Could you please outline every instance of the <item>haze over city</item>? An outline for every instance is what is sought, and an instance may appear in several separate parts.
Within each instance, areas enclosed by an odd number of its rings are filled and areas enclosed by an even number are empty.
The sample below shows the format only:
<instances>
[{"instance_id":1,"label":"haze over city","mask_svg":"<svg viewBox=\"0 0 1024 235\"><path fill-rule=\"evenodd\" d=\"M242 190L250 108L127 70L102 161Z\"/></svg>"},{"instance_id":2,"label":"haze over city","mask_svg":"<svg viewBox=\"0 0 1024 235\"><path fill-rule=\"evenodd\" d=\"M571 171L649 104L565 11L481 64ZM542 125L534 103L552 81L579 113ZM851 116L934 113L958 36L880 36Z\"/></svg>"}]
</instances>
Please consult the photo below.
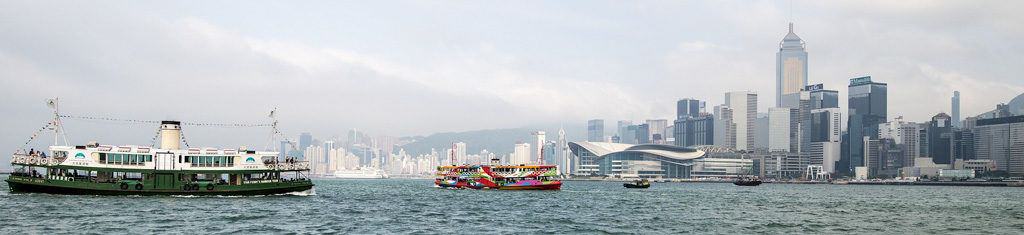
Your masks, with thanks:
<instances>
[{"instance_id":1,"label":"haze over city","mask_svg":"<svg viewBox=\"0 0 1024 235\"><path fill-rule=\"evenodd\" d=\"M150 120L175 119L196 121L266 123L266 112L277 107L283 130L290 137L306 131L319 136L343 136L349 128L390 136L426 135L437 132L564 124L579 127L592 117L613 120L672 119L678 98L698 98L710 106L723 103L723 92L749 90L759 94L761 111L773 106L775 91L775 53L790 21L807 45L810 81L838 91L844 108L848 79L865 75L889 84L889 116L924 121L939 112L949 112L948 98L953 90L960 90L964 117L985 112L1019 94L1024 84L1019 78L1024 49L1018 39L1024 37L1020 2L840 1L669 2L561 1L517 3L493 2L463 2L450 5L424 1L374 2L309 2L289 5L270 2L231 3L151 2L107 3L8 1L0 9L0 68L4 132L1 149L11 152L52 115L43 101L60 96L65 114ZM151 126L116 127L100 122L68 122L67 129L73 144L98 139L110 142L146 144L156 130ZM266 130L216 129L185 131L196 142L261 145L266 142Z\"/></svg>"}]
</instances>

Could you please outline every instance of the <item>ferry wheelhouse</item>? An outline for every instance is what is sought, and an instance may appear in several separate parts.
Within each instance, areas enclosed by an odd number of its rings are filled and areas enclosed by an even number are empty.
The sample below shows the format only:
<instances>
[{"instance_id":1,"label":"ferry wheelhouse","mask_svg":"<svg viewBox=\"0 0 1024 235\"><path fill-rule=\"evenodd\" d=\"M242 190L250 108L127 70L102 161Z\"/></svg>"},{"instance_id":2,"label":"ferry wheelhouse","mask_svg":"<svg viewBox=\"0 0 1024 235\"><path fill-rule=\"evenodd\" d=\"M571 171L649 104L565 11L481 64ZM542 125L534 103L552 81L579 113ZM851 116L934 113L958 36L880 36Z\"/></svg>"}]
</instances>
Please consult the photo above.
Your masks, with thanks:
<instances>
[{"instance_id":1,"label":"ferry wheelhouse","mask_svg":"<svg viewBox=\"0 0 1024 235\"><path fill-rule=\"evenodd\" d=\"M444 188L494 189L507 190L559 190L562 184L558 177L557 166L547 165L463 165L459 166L438 166L434 185Z\"/></svg>"},{"instance_id":2,"label":"ferry wheelhouse","mask_svg":"<svg viewBox=\"0 0 1024 235\"><path fill-rule=\"evenodd\" d=\"M181 132L181 123L177 121L162 121L160 126L161 148L142 146L117 146L92 143L86 145L68 146L50 146L47 151L20 151L14 154L11 161L14 171L6 180L13 192L31 192L63 194L116 195L256 195L279 194L311 190L314 185L308 177L309 166L307 162L290 160L279 161L277 152L254 151L246 149L180 148Z\"/></svg>"}]
</instances>

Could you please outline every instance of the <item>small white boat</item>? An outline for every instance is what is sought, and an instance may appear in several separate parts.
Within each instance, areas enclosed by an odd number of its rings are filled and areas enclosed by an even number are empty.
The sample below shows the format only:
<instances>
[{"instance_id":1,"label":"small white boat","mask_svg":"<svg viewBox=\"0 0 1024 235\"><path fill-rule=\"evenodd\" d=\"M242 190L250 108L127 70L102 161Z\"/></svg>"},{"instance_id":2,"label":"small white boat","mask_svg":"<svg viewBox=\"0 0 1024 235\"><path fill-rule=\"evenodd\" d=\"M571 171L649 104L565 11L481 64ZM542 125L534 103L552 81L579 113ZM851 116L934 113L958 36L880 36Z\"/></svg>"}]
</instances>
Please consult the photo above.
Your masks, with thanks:
<instances>
[{"instance_id":1,"label":"small white boat","mask_svg":"<svg viewBox=\"0 0 1024 235\"><path fill-rule=\"evenodd\" d=\"M338 170L332 173L329 177L332 178L355 179L386 179L390 177L382 170L374 168L357 168L355 169L350 169Z\"/></svg>"}]
</instances>

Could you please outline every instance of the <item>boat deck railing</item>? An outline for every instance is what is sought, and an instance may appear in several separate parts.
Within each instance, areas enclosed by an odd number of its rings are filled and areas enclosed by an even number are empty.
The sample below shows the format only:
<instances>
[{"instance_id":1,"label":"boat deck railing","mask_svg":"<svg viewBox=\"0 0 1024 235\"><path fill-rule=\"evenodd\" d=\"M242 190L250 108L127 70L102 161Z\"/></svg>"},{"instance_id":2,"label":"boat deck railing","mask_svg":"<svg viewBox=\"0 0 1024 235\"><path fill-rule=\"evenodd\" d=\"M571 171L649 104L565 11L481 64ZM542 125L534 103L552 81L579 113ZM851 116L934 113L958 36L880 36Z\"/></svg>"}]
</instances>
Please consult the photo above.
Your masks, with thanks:
<instances>
[{"instance_id":1,"label":"boat deck railing","mask_svg":"<svg viewBox=\"0 0 1024 235\"><path fill-rule=\"evenodd\" d=\"M54 166L59 164L63 161L47 155L46 157L39 155L17 154L13 154L11 160L12 164L24 165L45 166Z\"/></svg>"},{"instance_id":2,"label":"boat deck railing","mask_svg":"<svg viewBox=\"0 0 1024 235\"><path fill-rule=\"evenodd\" d=\"M309 170L309 162L305 161L295 161L291 162L274 162L264 164L268 168L275 170L301 171Z\"/></svg>"}]
</instances>

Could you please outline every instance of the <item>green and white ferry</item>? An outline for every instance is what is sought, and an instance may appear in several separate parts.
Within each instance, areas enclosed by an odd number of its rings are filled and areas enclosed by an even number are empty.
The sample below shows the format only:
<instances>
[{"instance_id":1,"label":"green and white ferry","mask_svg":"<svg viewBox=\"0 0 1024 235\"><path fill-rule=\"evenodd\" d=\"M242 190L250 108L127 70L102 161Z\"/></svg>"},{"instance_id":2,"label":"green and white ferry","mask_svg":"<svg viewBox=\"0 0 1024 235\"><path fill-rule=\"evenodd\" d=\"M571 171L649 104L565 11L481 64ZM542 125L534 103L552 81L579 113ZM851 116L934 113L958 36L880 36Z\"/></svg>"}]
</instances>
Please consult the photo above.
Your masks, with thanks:
<instances>
[{"instance_id":1,"label":"green and white ferry","mask_svg":"<svg viewBox=\"0 0 1024 235\"><path fill-rule=\"evenodd\" d=\"M268 195L311 191L314 185L308 177L309 167L307 162L288 159L280 160L277 152L242 149L190 148L181 149L181 121L161 121L159 130L160 148L144 146L116 146L93 143L73 146L50 146L48 151L19 151L12 156L11 163L14 170L6 180L12 192L101 195ZM56 133L60 132L60 115L56 116L51 127Z\"/></svg>"}]
</instances>

